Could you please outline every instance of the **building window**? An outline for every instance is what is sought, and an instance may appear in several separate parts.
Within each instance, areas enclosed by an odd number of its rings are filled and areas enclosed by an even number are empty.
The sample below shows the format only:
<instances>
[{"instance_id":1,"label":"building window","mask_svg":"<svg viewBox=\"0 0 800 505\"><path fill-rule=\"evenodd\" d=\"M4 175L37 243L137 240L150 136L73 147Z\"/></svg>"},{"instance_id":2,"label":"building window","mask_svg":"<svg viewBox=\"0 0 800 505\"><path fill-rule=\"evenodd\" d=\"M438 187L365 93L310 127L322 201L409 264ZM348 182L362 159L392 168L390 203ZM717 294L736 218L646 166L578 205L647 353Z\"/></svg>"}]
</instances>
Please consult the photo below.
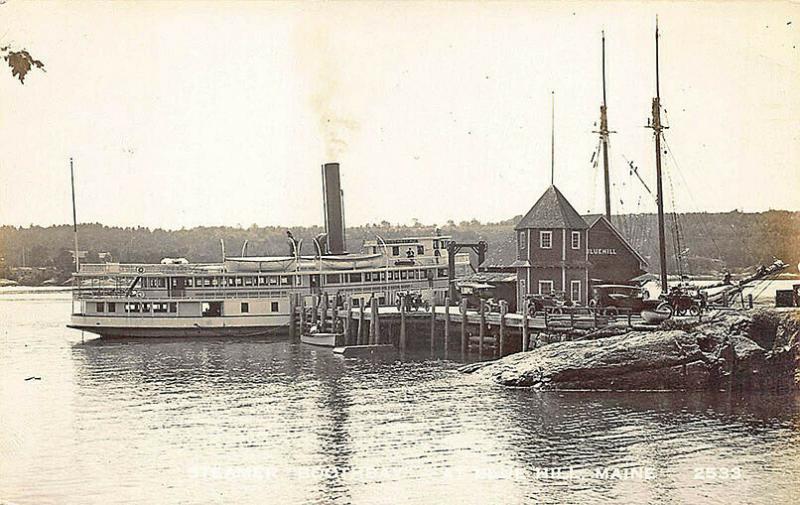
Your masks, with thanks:
<instances>
[{"instance_id":1,"label":"building window","mask_svg":"<svg viewBox=\"0 0 800 505\"><path fill-rule=\"evenodd\" d=\"M518 234L518 239L519 247L520 251L524 251L526 247L525 232L521 230Z\"/></svg>"},{"instance_id":2,"label":"building window","mask_svg":"<svg viewBox=\"0 0 800 505\"><path fill-rule=\"evenodd\" d=\"M279 310L279 303L277 302L271 302L271 312L278 312Z\"/></svg>"},{"instance_id":3,"label":"building window","mask_svg":"<svg viewBox=\"0 0 800 505\"><path fill-rule=\"evenodd\" d=\"M581 280L572 280L570 284L570 290L571 300L576 303L580 303L581 299Z\"/></svg>"},{"instance_id":4,"label":"building window","mask_svg":"<svg viewBox=\"0 0 800 505\"><path fill-rule=\"evenodd\" d=\"M581 232L579 231L572 231L571 234L571 245L572 249L580 249L581 239Z\"/></svg>"},{"instance_id":5,"label":"building window","mask_svg":"<svg viewBox=\"0 0 800 505\"><path fill-rule=\"evenodd\" d=\"M538 284L539 288L539 294L549 294L553 292L554 288L554 281L550 280L540 280Z\"/></svg>"},{"instance_id":6,"label":"building window","mask_svg":"<svg viewBox=\"0 0 800 505\"><path fill-rule=\"evenodd\" d=\"M540 231L540 249L552 249L552 231Z\"/></svg>"},{"instance_id":7,"label":"building window","mask_svg":"<svg viewBox=\"0 0 800 505\"><path fill-rule=\"evenodd\" d=\"M249 303L247 302L241 302L241 313L249 313Z\"/></svg>"}]
</instances>

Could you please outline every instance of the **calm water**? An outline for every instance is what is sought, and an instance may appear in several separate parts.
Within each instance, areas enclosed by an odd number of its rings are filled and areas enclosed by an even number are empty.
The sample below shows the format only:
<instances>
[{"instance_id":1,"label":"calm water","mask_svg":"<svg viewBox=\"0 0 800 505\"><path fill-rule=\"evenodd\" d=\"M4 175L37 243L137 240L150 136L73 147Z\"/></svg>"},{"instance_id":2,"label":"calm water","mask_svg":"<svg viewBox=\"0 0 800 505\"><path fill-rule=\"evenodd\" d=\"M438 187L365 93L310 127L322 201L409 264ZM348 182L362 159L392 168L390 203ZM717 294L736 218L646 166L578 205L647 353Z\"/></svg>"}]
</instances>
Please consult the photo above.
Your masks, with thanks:
<instances>
[{"instance_id":1,"label":"calm water","mask_svg":"<svg viewBox=\"0 0 800 505\"><path fill-rule=\"evenodd\" d=\"M800 397L765 397L731 400L726 395L541 393L482 384L454 370L458 363L421 358L404 362L348 360L296 344L265 339L168 341L154 340L81 341L80 333L64 328L70 308L67 293L0 295L0 441L0 501L23 504L152 503L499 503L598 503L607 501L666 503L797 503L800 499Z\"/></svg>"}]
</instances>

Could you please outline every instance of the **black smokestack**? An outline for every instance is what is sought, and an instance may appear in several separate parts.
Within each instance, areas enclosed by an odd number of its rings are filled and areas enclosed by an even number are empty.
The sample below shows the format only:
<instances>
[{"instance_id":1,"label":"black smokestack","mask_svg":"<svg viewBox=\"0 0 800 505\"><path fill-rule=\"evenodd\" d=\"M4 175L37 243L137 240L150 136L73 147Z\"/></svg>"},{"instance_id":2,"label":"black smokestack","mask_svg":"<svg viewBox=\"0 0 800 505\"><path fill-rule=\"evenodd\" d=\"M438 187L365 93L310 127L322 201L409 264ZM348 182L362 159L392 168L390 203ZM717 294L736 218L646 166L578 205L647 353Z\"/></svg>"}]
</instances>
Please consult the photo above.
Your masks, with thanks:
<instances>
[{"instance_id":1,"label":"black smokestack","mask_svg":"<svg viewBox=\"0 0 800 505\"><path fill-rule=\"evenodd\" d=\"M322 174L324 206L324 213L327 248L327 252L331 254L343 254L345 251L345 240L344 217L341 186L340 183L340 168L339 163L327 163L322 166Z\"/></svg>"}]
</instances>

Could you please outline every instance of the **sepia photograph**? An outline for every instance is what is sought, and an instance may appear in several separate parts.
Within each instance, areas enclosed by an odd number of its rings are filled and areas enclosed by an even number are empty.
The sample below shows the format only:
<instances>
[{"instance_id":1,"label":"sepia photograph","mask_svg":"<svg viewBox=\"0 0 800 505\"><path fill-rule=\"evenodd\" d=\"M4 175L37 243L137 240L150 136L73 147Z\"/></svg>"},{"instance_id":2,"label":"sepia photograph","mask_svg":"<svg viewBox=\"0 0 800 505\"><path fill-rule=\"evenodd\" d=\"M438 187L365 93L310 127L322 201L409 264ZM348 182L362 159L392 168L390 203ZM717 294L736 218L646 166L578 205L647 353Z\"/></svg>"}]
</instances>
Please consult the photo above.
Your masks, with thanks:
<instances>
[{"instance_id":1,"label":"sepia photograph","mask_svg":"<svg viewBox=\"0 0 800 505\"><path fill-rule=\"evenodd\" d=\"M0 505L263 504L800 504L800 2L796 0L630 0L192 1L0 0Z\"/></svg>"}]
</instances>

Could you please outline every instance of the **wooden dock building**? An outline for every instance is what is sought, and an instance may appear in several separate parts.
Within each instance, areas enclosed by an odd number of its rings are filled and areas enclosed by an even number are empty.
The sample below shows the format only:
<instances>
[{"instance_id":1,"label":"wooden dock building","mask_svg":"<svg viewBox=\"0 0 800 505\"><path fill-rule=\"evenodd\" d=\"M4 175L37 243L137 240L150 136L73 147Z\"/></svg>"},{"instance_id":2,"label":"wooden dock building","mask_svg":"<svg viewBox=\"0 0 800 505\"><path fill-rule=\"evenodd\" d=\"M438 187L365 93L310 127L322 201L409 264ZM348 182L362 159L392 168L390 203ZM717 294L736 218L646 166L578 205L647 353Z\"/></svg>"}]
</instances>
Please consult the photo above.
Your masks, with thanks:
<instances>
[{"instance_id":1,"label":"wooden dock building","mask_svg":"<svg viewBox=\"0 0 800 505\"><path fill-rule=\"evenodd\" d=\"M579 305L586 305L589 281L588 238L588 225L560 191L552 184L515 227L517 247L517 260L512 264L517 270L517 306L530 294L544 294L556 291L563 291L568 299Z\"/></svg>"}]
</instances>

